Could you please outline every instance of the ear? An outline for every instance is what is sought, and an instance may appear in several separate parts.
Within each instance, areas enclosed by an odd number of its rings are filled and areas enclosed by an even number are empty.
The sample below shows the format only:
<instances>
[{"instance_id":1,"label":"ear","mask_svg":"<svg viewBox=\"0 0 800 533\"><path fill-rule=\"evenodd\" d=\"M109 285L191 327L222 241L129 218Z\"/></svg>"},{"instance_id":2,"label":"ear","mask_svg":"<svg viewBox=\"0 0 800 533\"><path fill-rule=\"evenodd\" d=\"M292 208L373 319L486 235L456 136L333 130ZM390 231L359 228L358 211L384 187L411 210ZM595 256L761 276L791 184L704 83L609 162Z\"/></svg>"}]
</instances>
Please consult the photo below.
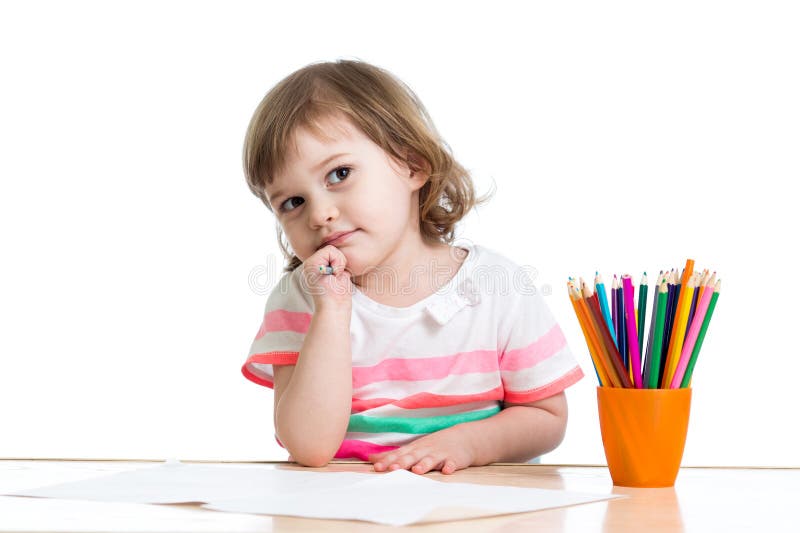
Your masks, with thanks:
<instances>
[{"instance_id":1,"label":"ear","mask_svg":"<svg viewBox=\"0 0 800 533\"><path fill-rule=\"evenodd\" d=\"M407 165L410 171L409 179L412 181L413 190L419 190L427 182L430 177L431 171L431 165L426 159L411 149L406 149L406 157Z\"/></svg>"}]
</instances>

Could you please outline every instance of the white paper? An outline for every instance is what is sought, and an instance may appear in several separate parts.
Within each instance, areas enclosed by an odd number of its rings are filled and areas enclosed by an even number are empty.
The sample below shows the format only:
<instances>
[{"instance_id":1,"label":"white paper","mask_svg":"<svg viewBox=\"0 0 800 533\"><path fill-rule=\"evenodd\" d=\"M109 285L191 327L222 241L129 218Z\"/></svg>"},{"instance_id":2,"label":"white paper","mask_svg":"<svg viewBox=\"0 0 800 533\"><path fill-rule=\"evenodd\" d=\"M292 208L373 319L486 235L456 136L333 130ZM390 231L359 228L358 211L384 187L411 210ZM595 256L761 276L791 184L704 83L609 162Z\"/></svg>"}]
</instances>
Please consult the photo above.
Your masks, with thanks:
<instances>
[{"instance_id":1,"label":"white paper","mask_svg":"<svg viewBox=\"0 0 800 533\"><path fill-rule=\"evenodd\" d=\"M385 473L366 473L310 472L283 470L257 465L233 465L229 466L193 465L177 463L141 469L12 493L7 495L53 498L142 503L176 503L197 502L204 503L203 507L219 511L318 518L363 520L397 526L423 521L472 518L482 516L533 511L610 499L616 496L541 489L440 482L402 470Z\"/></svg>"}]
</instances>

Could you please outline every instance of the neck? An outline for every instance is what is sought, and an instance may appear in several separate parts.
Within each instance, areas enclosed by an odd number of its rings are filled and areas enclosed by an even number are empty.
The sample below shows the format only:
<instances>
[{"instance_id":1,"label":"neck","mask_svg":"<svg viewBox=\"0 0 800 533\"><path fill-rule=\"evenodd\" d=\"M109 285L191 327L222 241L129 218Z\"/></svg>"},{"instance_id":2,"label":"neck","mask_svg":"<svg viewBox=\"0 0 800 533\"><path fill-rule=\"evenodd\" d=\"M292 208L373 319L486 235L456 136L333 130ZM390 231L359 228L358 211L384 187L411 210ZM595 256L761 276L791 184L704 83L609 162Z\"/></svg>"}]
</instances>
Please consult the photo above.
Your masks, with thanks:
<instances>
[{"instance_id":1,"label":"neck","mask_svg":"<svg viewBox=\"0 0 800 533\"><path fill-rule=\"evenodd\" d=\"M442 243L427 243L421 240L411 239L399 245L381 266L352 278L353 283L367 296L376 301L390 305L406 306L410 305L435 292L454 277L465 257L463 251L456 249L460 254L453 254L449 245Z\"/></svg>"}]
</instances>

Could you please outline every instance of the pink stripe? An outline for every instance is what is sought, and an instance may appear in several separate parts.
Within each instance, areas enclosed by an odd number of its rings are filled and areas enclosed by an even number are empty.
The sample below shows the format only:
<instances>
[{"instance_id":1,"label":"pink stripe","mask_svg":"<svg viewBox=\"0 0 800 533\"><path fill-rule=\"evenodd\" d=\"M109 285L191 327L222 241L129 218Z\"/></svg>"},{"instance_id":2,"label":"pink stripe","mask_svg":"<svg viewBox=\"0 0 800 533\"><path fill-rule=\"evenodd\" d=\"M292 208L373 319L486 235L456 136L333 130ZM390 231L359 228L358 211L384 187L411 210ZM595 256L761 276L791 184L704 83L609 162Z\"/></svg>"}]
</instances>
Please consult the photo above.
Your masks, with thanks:
<instances>
[{"instance_id":1,"label":"pink stripe","mask_svg":"<svg viewBox=\"0 0 800 533\"><path fill-rule=\"evenodd\" d=\"M281 365L286 364L295 365L299 356L298 352L270 352L266 353L252 354L241 368L242 374L248 379L256 383L270 388L274 388L274 383L271 376L253 366L254 363L263 364Z\"/></svg>"},{"instance_id":2,"label":"pink stripe","mask_svg":"<svg viewBox=\"0 0 800 533\"><path fill-rule=\"evenodd\" d=\"M571 371L552 382L543 386L523 392L506 391L505 395L504 402L509 403L528 403L540 400L557 394L578 381L584 376L582 369L576 365Z\"/></svg>"},{"instance_id":3,"label":"pink stripe","mask_svg":"<svg viewBox=\"0 0 800 533\"><path fill-rule=\"evenodd\" d=\"M395 381L414 381L438 379L453 375L457 375L481 372L496 372L498 368L497 352L493 350L478 350L469 352L462 352L450 355L434 357L409 359L399 358L391 358L383 360L377 365L366 367L352 367L353 388L356 389L375 382L390 380Z\"/></svg>"},{"instance_id":4,"label":"pink stripe","mask_svg":"<svg viewBox=\"0 0 800 533\"><path fill-rule=\"evenodd\" d=\"M284 331L289 331L306 334L310 324L312 314L303 312L294 312L283 310L276 310L270 312L265 315L260 328L255 338L257 340L264 336L267 332Z\"/></svg>"},{"instance_id":5,"label":"pink stripe","mask_svg":"<svg viewBox=\"0 0 800 533\"><path fill-rule=\"evenodd\" d=\"M505 352L500 358L500 369L507 371L512 371L529 368L547 359L557 353L566 346L566 340L559 326L556 323L548 332L529 345L525 347Z\"/></svg>"},{"instance_id":6,"label":"pink stripe","mask_svg":"<svg viewBox=\"0 0 800 533\"><path fill-rule=\"evenodd\" d=\"M334 457L339 459L352 458L368 461L370 455L398 449L398 446L387 446L379 445L364 441L358 440L348 440L343 441L339 449L336 453Z\"/></svg>"},{"instance_id":7,"label":"pink stripe","mask_svg":"<svg viewBox=\"0 0 800 533\"><path fill-rule=\"evenodd\" d=\"M385 405L390 404L407 409L412 409L442 407L472 402L503 399L503 389L501 385L496 388L482 393L470 395L440 395L428 393L419 393L402 399L380 398L364 400L353 398L350 412L354 414Z\"/></svg>"}]
</instances>

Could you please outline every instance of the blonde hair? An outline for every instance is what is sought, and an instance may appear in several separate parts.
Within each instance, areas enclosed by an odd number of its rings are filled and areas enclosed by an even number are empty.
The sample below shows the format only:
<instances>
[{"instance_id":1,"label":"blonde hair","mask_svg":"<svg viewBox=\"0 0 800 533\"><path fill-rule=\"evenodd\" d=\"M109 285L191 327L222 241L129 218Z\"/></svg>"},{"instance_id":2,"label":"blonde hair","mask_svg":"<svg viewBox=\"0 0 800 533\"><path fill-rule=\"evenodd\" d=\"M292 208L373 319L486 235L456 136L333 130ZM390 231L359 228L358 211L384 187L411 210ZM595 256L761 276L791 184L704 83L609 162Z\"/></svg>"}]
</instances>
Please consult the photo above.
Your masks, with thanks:
<instances>
[{"instance_id":1,"label":"blonde hair","mask_svg":"<svg viewBox=\"0 0 800 533\"><path fill-rule=\"evenodd\" d=\"M474 207L489 200L492 193L476 199L471 176L454 158L449 147L440 137L423 104L409 87L385 70L359 60L339 60L334 62L313 63L292 73L273 87L259 104L248 126L243 149L244 173L250 190L272 211L264 188L285 165L287 149L296 129L301 126L323 137L320 120L337 115L344 115L373 142L397 160L403 161L413 170L430 171L430 177L419 192L420 233L429 242L451 243L454 238L455 225ZM277 225L278 242L287 261L284 271L292 271L303 262L290 251L279 223ZM425 160L422 169L414 157L407 157L407 150Z\"/></svg>"}]
</instances>

